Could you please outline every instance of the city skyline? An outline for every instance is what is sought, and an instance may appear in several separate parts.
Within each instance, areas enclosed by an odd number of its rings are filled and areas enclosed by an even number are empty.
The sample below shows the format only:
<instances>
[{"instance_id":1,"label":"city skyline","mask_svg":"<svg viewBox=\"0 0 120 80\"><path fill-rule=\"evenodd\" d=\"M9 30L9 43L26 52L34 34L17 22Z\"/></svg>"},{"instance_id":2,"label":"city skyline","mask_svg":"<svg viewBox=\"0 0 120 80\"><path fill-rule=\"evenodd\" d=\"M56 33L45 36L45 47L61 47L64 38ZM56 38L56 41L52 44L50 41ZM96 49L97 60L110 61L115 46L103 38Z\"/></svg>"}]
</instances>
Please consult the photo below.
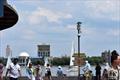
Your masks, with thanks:
<instances>
[{"instance_id":1,"label":"city skyline","mask_svg":"<svg viewBox=\"0 0 120 80\"><path fill-rule=\"evenodd\" d=\"M51 47L51 56L57 56L68 55L70 56L72 44L73 40L75 45L75 50L77 53L77 22L82 22L81 27L81 32L82 30L80 41L81 52L84 53L89 56L100 56L103 51L108 50L116 50L120 53L120 1L118 0L103 0L105 1L95 0L91 1L87 0L88 1L80 0L73 1L71 0L60 0L62 1L54 0L45 0L47 1L41 0L8 0L8 3L15 8L19 16L19 18L18 23L11 28L1 31L0 30L1 51L1 56L5 56L5 50L7 45L10 45L12 51L12 55L14 56L18 56L21 52L26 52L30 54L30 56L35 57L37 56L37 45L42 44L49 44Z\"/></svg>"}]
</instances>

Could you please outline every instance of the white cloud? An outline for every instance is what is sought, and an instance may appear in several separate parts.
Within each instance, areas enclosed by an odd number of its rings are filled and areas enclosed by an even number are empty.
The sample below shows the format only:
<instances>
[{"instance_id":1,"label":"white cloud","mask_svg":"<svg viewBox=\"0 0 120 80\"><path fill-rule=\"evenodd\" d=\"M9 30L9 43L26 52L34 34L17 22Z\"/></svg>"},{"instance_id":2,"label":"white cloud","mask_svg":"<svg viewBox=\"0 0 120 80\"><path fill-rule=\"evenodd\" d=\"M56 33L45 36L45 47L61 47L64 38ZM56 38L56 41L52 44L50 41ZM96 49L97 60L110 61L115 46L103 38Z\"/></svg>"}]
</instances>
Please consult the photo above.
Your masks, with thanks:
<instances>
[{"instance_id":1,"label":"white cloud","mask_svg":"<svg viewBox=\"0 0 120 80\"><path fill-rule=\"evenodd\" d=\"M50 2L51 3L55 3L55 0L49 0Z\"/></svg>"},{"instance_id":2,"label":"white cloud","mask_svg":"<svg viewBox=\"0 0 120 80\"><path fill-rule=\"evenodd\" d=\"M83 26L82 33L89 36L98 34L98 33L96 28L84 27Z\"/></svg>"},{"instance_id":3,"label":"white cloud","mask_svg":"<svg viewBox=\"0 0 120 80\"><path fill-rule=\"evenodd\" d=\"M70 7L71 6L73 1L71 2L72 1L68 1L67 3L66 1L66 6Z\"/></svg>"},{"instance_id":4,"label":"white cloud","mask_svg":"<svg viewBox=\"0 0 120 80\"><path fill-rule=\"evenodd\" d=\"M2 31L0 31L0 40L2 37Z\"/></svg>"},{"instance_id":5,"label":"white cloud","mask_svg":"<svg viewBox=\"0 0 120 80\"><path fill-rule=\"evenodd\" d=\"M71 30L76 29L76 25L68 25L67 28L69 29L73 29Z\"/></svg>"},{"instance_id":6,"label":"white cloud","mask_svg":"<svg viewBox=\"0 0 120 80\"><path fill-rule=\"evenodd\" d=\"M88 35L92 36L90 35L93 35L97 33L96 29L97 30L96 28L87 27L87 25L82 25L81 30L82 34ZM76 25L68 25L67 28L72 30L76 30Z\"/></svg>"},{"instance_id":7,"label":"white cloud","mask_svg":"<svg viewBox=\"0 0 120 80\"><path fill-rule=\"evenodd\" d=\"M27 22L27 20L29 13L28 11L17 11L19 16L19 22L20 22L24 23L26 20Z\"/></svg>"},{"instance_id":8,"label":"white cloud","mask_svg":"<svg viewBox=\"0 0 120 80\"><path fill-rule=\"evenodd\" d=\"M30 30L25 30L21 32L25 35L22 36L23 39L29 40L33 40L36 35L36 33L34 31Z\"/></svg>"},{"instance_id":9,"label":"white cloud","mask_svg":"<svg viewBox=\"0 0 120 80\"><path fill-rule=\"evenodd\" d=\"M49 21L47 22L54 22L58 23L61 22L61 19L68 19L72 18L72 15L70 14L60 12L56 11L48 10L50 9L42 8L38 7L38 9L32 13L29 17L30 23L33 24L37 24L41 22L41 17L43 20L43 17Z\"/></svg>"},{"instance_id":10,"label":"white cloud","mask_svg":"<svg viewBox=\"0 0 120 80\"><path fill-rule=\"evenodd\" d=\"M108 35L119 37L120 35L120 30L118 29L111 29L107 32L107 36Z\"/></svg>"},{"instance_id":11,"label":"white cloud","mask_svg":"<svg viewBox=\"0 0 120 80\"><path fill-rule=\"evenodd\" d=\"M39 5L41 2L41 0L14 0L14 2L21 4L23 4L33 6ZM13 2L12 0L10 1Z\"/></svg>"},{"instance_id":12,"label":"white cloud","mask_svg":"<svg viewBox=\"0 0 120 80\"><path fill-rule=\"evenodd\" d=\"M88 11L89 9L89 16L93 17L93 18L97 17L95 18L105 18L113 20L118 20L116 21L120 20L120 16L119 11L120 13L120 7L119 0L117 1L118 0L111 1L113 0L108 0L104 1L89 1L85 2L85 6L86 4Z\"/></svg>"},{"instance_id":13,"label":"white cloud","mask_svg":"<svg viewBox=\"0 0 120 80\"><path fill-rule=\"evenodd\" d=\"M3 37L3 43L1 44L11 44L14 49L14 53L18 53L21 50L27 49L31 53L35 53L37 49L34 49L37 46L32 43L39 44L39 42L42 42L49 43L54 47L52 51L53 51L52 56L54 53L54 57L59 51L62 54L66 53L70 53L63 49L68 49L70 45L65 45L67 44L71 44L70 42L73 38L77 39L76 33L77 35L76 24L72 24L71 23L78 20L79 17L80 21L85 22L81 27L82 32L81 37L82 35L82 42L81 42L83 46L81 50L86 52L87 53L96 53L100 52L107 47L109 49L117 48L114 46L117 46L119 42L117 41L116 43L116 38L112 38L117 36L119 39L120 34L119 30L114 30L116 29L107 30L113 27L111 26L115 24L113 23L108 29L105 25L105 23L104 22L102 26L101 25L100 23L93 22L89 19L94 18L96 18L96 21L102 21L98 19L100 19L105 20L120 20L119 15L119 2L115 2L118 0L111 1L107 0L95 1L96 0L79 1L81 0L75 1L66 1L62 2L63 0L59 3L58 0L57 1L53 0L48 1L38 0L11 0L11 1L10 5L12 3L16 6L20 19L16 25L14 26L17 26L6 30L5 31ZM67 19L66 22L61 23L63 24L53 24L55 23L59 23L65 20L62 19ZM49 23L46 21L51 22L55 22L49 26ZM29 25L29 23L32 24L39 24L37 25ZM72 25L63 26L70 23ZM54 4L50 6L50 2ZM83 2L87 4L84 6ZM21 47L23 46L24 43L25 47ZM16 42L15 46L13 46L14 44ZM93 24L97 24L96 26ZM103 25L106 27L102 27ZM119 50L119 46L117 49ZM97 55L99 54L95 54L93 55ZM35 47L34 48L30 48L33 47ZM46 23L45 25L43 24ZM94 47L94 52L93 50Z\"/></svg>"}]
</instances>

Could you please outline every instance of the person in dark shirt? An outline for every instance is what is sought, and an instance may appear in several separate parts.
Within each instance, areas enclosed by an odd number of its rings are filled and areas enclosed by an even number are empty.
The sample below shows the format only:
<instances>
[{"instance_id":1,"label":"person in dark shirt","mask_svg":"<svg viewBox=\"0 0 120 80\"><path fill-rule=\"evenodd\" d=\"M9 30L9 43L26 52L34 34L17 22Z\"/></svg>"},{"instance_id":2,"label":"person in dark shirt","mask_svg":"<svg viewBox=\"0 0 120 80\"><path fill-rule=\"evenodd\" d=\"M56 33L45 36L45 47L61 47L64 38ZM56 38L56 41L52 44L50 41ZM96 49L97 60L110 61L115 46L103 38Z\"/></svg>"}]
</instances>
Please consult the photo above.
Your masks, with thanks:
<instances>
[{"instance_id":1,"label":"person in dark shirt","mask_svg":"<svg viewBox=\"0 0 120 80\"><path fill-rule=\"evenodd\" d=\"M46 70L46 74L47 80L52 80L51 75L51 68L49 64L47 64Z\"/></svg>"},{"instance_id":2,"label":"person in dark shirt","mask_svg":"<svg viewBox=\"0 0 120 80\"><path fill-rule=\"evenodd\" d=\"M101 78L101 66L97 63L95 70L96 70L96 79L94 80L100 80Z\"/></svg>"}]
</instances>

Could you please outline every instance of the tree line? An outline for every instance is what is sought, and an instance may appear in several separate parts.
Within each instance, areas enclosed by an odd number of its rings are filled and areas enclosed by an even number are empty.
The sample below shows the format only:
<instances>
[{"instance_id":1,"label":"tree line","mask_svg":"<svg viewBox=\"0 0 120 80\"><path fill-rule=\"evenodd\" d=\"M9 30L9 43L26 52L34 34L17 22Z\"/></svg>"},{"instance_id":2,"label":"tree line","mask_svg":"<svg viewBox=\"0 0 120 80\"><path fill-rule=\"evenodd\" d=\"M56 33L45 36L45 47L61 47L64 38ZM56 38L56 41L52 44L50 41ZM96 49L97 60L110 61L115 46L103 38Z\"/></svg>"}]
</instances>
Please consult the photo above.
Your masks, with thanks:
<instances>
[{"instance_id":1,"label":"tree line","mask_svg":"<svg viewBox=\"0 0 120 80\"><path fill-rule=\"evenodd\" d=\"M70 63L70 57L68 56L63 56L61 57L55 57L50 60L49 61L51 65L55 66L64 65L62 66L66 65L69 65ZM84 59L87 60L91 65L95 65L96 63L103 64L104 62L101 56L95 56L89 57L89 56ZM44 60L42 60L38 59L40 60L32 59L31 60L34 66L35 65L37 64L44 65ZM1 60L0 58L0 62L2 62L5 66L7 62L7 59L2 58Z\"/></svg>"},{"instance_id":2,"label":"tree line","mask_svg":"<svg viewBox=\"0 0 120 80\"><path fill-rule=\"evenodd\" d=\"M51 64L56 66L61 65L69 65L70 63L70 57L66 56L64 56L60 58L58 57L54 57L52 61L51 59ZM86 59L84 60L86 60L92 65L96 65L96 63L103 64L104 62L101 56L95 56L89 57L90 56L86 57Z\"/></svg>"}]
</instances>

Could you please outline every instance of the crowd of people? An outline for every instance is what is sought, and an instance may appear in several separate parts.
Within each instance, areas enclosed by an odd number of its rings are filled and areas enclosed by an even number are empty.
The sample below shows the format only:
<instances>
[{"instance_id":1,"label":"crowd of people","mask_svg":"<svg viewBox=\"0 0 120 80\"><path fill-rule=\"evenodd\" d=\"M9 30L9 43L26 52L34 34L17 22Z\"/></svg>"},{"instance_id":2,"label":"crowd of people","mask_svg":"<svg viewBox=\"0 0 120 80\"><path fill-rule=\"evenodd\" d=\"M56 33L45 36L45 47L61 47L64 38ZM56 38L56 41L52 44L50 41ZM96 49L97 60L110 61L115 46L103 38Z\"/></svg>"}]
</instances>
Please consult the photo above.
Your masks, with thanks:
<instances>
[{"instance_id":1,"label":"crowd of people","mask_svg":"<svg viewBox=\"0 0 120 80\"><path fill-rule=\"evenodd\" d=\"M110 64L106 63L106 66L104 68L102 74L101 71L102 69L99 63L96 63L96 67L95 68L96 72L95 75L95 79L94 80L120 80L120 56L116 50L113 50L111 53L111 63ZM89 65L88 61L86 61L86 64L84 68L83 67L84 75L84 79L87 80L93 80L93 75L92 72L90 64Z\"/></svg>"},{"instance_id":2,"label":"crowd of people","mask_svg":"<svg viewBox=\"0 0 120 80\"><path fill-rule=\"evenodd\" d=\"M96 63L95 71L96 69L96 71L94 80L120 80L120 56L116 50L113 50L111 53L111 62L110 64L106 63L106 65L103 70L103 72L101 72L102 69L99 63ZM18 60L16 57L11 64L9 66L6 71L5 78L9 77L9 80L18 80L19 77L24 76L21 73L21 69L19 63L18 65ZM26 66L26 71L28 79L31 80L43 80L42 72L41 67L38 63L37 65L33 67L32 63L29 63L27 67ZM84 71L84 75L83 75L85 80L93 80L93 75L90 63L87 61L85 61L86 63L83 69L82 70ZM49 64L46 64L48 65L44 68L46 69L45 74L45 78L43 79L48 80L52 80L51 73L51 68ZM63 80L62 79L64 75L63 71L61 66L58 66L58 69L56 73L58 77L59 80ZM1 61L0 64L0 80L3 80L3 75L2 77L3 73L4 67Z\"/></svg>"}]
</instances>

